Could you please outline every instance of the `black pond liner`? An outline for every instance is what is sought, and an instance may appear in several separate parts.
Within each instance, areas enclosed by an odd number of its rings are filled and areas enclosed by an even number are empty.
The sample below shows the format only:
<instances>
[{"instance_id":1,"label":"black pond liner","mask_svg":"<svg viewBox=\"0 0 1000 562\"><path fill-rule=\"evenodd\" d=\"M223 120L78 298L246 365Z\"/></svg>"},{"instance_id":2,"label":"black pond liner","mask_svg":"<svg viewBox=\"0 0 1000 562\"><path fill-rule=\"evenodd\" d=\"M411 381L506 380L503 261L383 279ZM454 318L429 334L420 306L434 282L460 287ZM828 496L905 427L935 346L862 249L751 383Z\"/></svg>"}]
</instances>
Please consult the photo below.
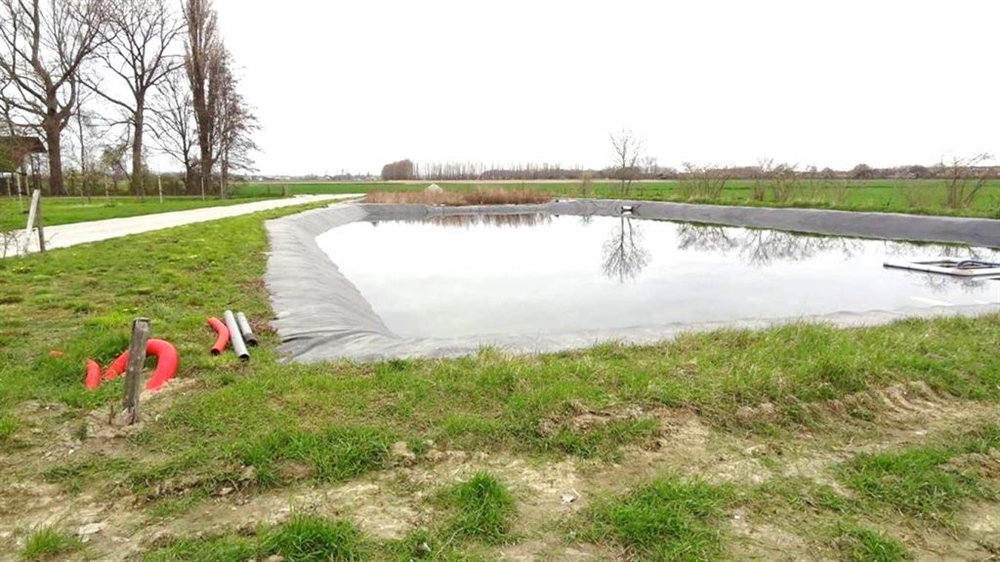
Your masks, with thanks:
<instances>
[{"instance_id":1,"label":"black pond liner","mask_svg":"<svg viewBox=\"0 0 1000 562\"><path fill-rule=\"evenodd\" d=\"M800 209L780 209L611 200L567 200L538 205L510 205L459 207L433 207L421 205L338 204L266 222L271 249L265 279L276 316L272 323L281 338L280 353L285 360L312 362L342 358L366 361L394 358L459 356L476 352L485 343L479 338L405 338L391 332L358 290L317 244L316 237L334 228L358 221L421 220L439 216L537 214L584 216L620 216L623 204L633 208L630 218L698 223L826 235L917 242L960 244L1000 249L1000 220ZM492 338L488 344L513 352L539 352L586 347L602 341L617 340L633 343L649 343L669 339L681 332L729 328L762 328L783 322L771 319L692 324L684 323L629 330L628 335L602 330L552 336L503 336ZM783 320L822 321L842 326L870 325L895 321L905 315L899 312L871 311L862 313L843 313ZM917 312L907 311L905 316L976 315L997 310L995 305L928 307Z\"/></svg>"}]
</instances>

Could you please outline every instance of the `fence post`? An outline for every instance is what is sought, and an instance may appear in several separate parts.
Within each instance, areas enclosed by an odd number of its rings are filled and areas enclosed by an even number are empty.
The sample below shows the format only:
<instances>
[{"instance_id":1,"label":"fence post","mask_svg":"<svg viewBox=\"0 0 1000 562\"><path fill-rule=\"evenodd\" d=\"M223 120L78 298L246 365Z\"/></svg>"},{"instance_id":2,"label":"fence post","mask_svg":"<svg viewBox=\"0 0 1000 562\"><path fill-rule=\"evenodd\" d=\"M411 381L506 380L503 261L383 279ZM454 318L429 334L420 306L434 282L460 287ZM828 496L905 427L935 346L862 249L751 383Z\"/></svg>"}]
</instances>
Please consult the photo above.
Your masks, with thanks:
<instances>
[{"instance_id":1,"label":"fence post","mask_svg":"<svg viewBox=\"0 0 1000 562\"><path fill-rule=\"evenodd\" d=\"M140 317L133 320L131 338L125 380L125 392L122 405L123 409L123 425L131 425L139 421L139 397L141 392L142 372L146 356L146 347L150 334L150 322L148 318Z\"/></svg>"},{"instance_id":2,"label":"fence post","mask_svg":"<svg viewBox=\"0 0 1000 562\"><path fill-rule=\"evenodd\" d=\"M40 198L40 190L36 190L33 191L28 211L28 217L24 233L23 249L22 253L27 254L30 250L30 246L34 228L35 220Z\"/></svg>"},{"instance_id":3,"label":"fence post","mask_svg":"<svg viewBox=\"0 0 1000 562\"><path fill-rule=\"evenodd\" d=\"M39 191L35 193L39 193L39 195L35 210L35 224L37 225L39 242L39 251L43 254L46 250L45 243L44 224L42 208L42 201Z\"/></svg>"}]
</instances>

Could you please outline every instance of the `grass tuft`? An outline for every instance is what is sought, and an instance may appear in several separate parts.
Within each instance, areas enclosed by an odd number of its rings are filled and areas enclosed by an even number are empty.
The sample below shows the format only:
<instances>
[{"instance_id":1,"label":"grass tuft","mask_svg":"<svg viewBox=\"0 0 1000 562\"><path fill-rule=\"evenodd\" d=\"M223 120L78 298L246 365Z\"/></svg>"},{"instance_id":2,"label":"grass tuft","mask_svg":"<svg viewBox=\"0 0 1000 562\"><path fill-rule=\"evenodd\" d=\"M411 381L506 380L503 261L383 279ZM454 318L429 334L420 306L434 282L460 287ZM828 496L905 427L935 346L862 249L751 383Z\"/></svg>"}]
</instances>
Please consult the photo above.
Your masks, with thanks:
<instances>
[{"instance_id":1,"label":"grass tuft","mask_svg":"<svg viewBox=\"0 0 1000 562\"><path fill-rule=\"evenodd\" d=\"M57 528L45 526L34 530L27 539L21 551L22 558L27 561L37 561L50 560L57 556L67 554L80 548L83 544L75 537Z\"/></svg>"},{"instance_id":2,"label":"grass tuft","mask_svg":"<svg viewBox=\"0 0 1000 562\"><path fill-rule=\"evenodd\" d=\"M260 550L261 555L278 555L290 562L321 562L366 560L366 550L361 534L352 523L344 521L330 521L314 516L295 515L290 521L268 533L261 539Z\"/></svg>"},{"instance_id":3,"label":"grass tuft","mask_svg":"<svg viewBox=\"0 0 1000 562\"><path fill-rule=\"evenodd\" d=\"M841 480L856 490L862 500L875 507L885 507L938 524L949 525L952 517L961 507L964 500L971 498L994 499L997 495L972 471L954 469L948 462L960 455L986 452L1000 447L1000 426L992 424L956 437L948 445L929 445L901 450L859 455L842 468Z\"/></svg>"},{"instance_id":4,"label":"grass tuft","mask_svg":"<svg viewBox=\"0 0 1000 562\"><path fill-rule=\"evenodd\" d=\"M318 432L296 429L278 429L266 434L237 441L234 448L236 458L245 465L254 467L257 472L257 484L264 486L287 483L289 478L284 478L276 471L281 461L307 463L311 469L311 476L316 480L324 482L342 481L387 466L389 445L394 441L392 437L377 429L334 426Z\"/></svg>"},{"instance_id":5,"label":"grass tuft","mask_svg":"<svg viewBox=\"0 0 1000 562\"><path fill-rule=\"evenodd\" d=\"M352 523L338 520L330 521L316 516L294 515L290 520L279 526L259 528L248 536L231 534L190 539L180 539L147 554L144 558L149 562L213 562L221 560L281 559L287 562L350 562L370 559L368 548L361 534Z\"/></svg>"},{"instance_id":6,"label":"grass tuft","mask_svg":"<svg viewBox=\"0 0 1000 562\"><path fill-rule=\"evenodd\" d=\"M901 562L913 559L912 555L903 544L894 538L857 525L842 524L838 529L836 541L844 558L853 562Z\"/></svg>"},{"instance_id":7,"label":"grass tuft","mask_svg":"<svg viewBox=\"0 0 1000 562\"><path fill-rule=\"evenodd\" d=\"M151 552L146 553L143 558L147 562L206 562L246 560L253 559L257 551L252 540L245 537L232 535L226 535L215 537L205 537L178 539Z\"/></svg>"},{"instance_id":8,"label":"grass tuft","mask_svg":"<svg viewBox=\"0 0 1000 562\"><path fill-rule=\"evenodd\" d=\"M654 560L703 560L715 558L721 554L722 532L716 523L733 494L728 487L715 486L699 481L686 481L674 478L661 478L638 488L623 497L608 499L596 503L587 511L590 525L583 536L594 542L614 541L623 546L637 559Z\"/></svg>"},{"instance_id":9,"label":"grass tuft","mask_svg":"<svg viewBox=\"0 0 1000 562\"><path fill-rule=\"evenodd\" d=\"M443 500L454 512L449 529L456 537L477 539L490 544L500 544L509 541L511 521L516 511L514 497L502 483L488 473L480 472L473 476L469 481L455 485L443 494Z\"/></svg>"},{"instance_id":10,"label":"grass tuft","mask_svg":"<svg viewBox=\"0 0 1000 562\"><path fill-rule=\"evenodd\" d=\"M4 443L8 440L15 434L19 427L18 419L13 416L8 414L0 414L0 443Z\"/></svg>"}]
</instances>

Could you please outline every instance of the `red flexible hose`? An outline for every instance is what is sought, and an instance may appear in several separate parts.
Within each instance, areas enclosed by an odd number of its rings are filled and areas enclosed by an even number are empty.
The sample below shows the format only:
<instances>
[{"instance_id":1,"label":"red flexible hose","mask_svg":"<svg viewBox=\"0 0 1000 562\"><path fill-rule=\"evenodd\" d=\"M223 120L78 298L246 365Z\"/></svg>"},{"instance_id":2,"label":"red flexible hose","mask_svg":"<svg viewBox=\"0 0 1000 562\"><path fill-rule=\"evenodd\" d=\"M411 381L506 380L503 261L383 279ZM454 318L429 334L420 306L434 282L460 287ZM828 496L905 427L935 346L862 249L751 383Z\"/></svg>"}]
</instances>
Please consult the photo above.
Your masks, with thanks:
<instances>
[{"instance_id":1,"label":"red flexible hose","mask_svg":"<svg viewBox=\"0 0 1000 562\"><path fill-rule=\"evenodd\" d=\"M156 390L175 375L179 361L175 347L165 340L151 339L147 341L146 354L157 357L157 364L146 386L146 390ZM126 350L113 361L104 375L105 380L114 378L122 374L126 368L130 353Z\"/></svg>"},{"instance_id":2,"label":"red flexible hose","mask_svg":"<svg viewBox=\"0 0 1000 562\"><path fill-rule=\"evenodd\" d=\"M224 351L229 341L230 335L228 328L222 321L214 317L209 317L207 320L208 324L215 330L218 335L216 340L210 351L212 355L219 355Z\"/></svg>"},{"instance_id":3,"label":"red flexible hose","mask_svg":"<svg viewBox=\"0 0 1000 562\"><path fill-rule=\"evenodd\" d=\"M87 359L86 365L85 386L88 389L96 389L99 385L101 381L101 373L99 364L95 361L91 359Z\"/></svg>"}]
</instances>

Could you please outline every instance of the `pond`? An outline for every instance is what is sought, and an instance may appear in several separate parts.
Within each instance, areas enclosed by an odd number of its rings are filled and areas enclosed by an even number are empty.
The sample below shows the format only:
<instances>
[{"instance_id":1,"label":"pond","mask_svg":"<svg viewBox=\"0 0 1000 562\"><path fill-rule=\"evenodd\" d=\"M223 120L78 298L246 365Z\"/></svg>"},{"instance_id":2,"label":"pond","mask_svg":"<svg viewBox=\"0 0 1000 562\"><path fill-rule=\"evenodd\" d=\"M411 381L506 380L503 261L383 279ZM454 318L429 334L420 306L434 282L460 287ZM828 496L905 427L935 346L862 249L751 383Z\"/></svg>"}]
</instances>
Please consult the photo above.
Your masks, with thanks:
<instances>
[{"instance_id":1,"label":"pond","mask_svg":"<svg viewBox=\"0 0 1000 562\"><path fill-rule=\"evenodd\" d=\"M449 216L419 221L351 222L320 235L316 241L392 332L404 338L477 338L488 344L492 336L537 337L586 332L613 334L677 324L786 319L830 314L884 311L905 314L929 307L1000 304L1000 279L966 279L883 268L883 262L946 256L1000 261L1000 252L990 249L803 235L785 232L600 216L586 217L530 214Z\"/></svg>"}]
</instances>

